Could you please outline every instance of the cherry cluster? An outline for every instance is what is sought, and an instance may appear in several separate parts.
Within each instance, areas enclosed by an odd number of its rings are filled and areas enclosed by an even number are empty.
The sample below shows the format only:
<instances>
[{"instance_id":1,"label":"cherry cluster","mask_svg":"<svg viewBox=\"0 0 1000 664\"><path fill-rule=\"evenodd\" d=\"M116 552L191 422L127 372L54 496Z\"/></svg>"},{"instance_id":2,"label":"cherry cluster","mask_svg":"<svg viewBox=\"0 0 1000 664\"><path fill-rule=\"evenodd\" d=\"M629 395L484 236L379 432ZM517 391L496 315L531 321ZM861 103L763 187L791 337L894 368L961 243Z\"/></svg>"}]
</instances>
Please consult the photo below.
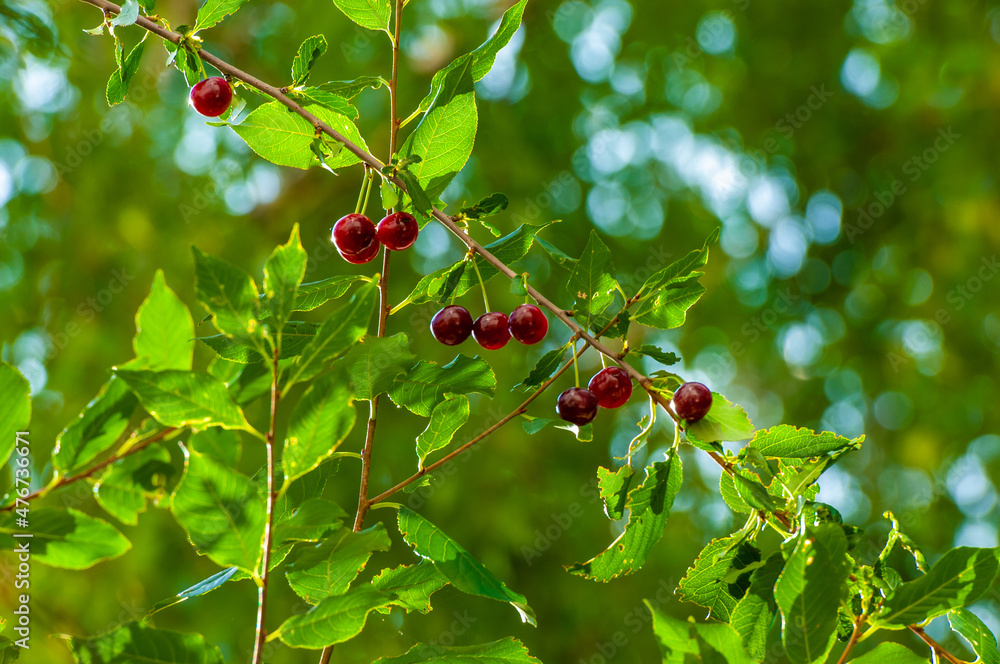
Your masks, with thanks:
<instances>
[{"instance_id":1,"label":"cherry cluster","mask_svg":"<svg viewBox=\"0 0 1000 664\"><path fill-rule=\"evenodd\" d=\"M599 408L617 408L625 404L632 394L632 380L625 371L617 367L608 367L594 375L586 388L573 387L560 394L557 401L556 411L563 420L581 426L589 423L595 419ZM712 403L712 393L703 383L691 382L682 385L674 394L673 403L675 411L680 418L688 423L692 423L702 419L710 410Z\"/></svg>"},{"instance_id":2,"label":"cherry cluster","mask_svg":"<svg viewBox=\"0 0 1000 664\"><path fill-rule=\"evenodd\" d=\"M190 94L190 102L197 112L208 117L218 117L225 113L232 101L233 91L228 81L221 77L212 77L201 81L192 88Z\"/></svg>"},{"instance_id":3,"label":"cherry cluster","mask_svg":"<svg viewBox=\"0 0 1000 664\"><path fill-rule=\"evenodd\" d=\"M332 240L339 254L347 261L353 264L364 264L374 259L382 245L392 251L402 251L412 246L418 238L419 226L414 216L405 212L396 212L386 216L376 226L365 214L355 213L345 215L337 221L332 230Z\"/></svg>"},{"instance_id":4,"label":"cherry cluster","mask_svg":"<svg viewBox=\"0 0 1000 664\"><path fill-rule=\"evenodd\" d=\"M489 312L482 315L474 321L466 308L459 305L446 306L435 314L431 321L430 327L432 334L440 343L451 346L464 342L471 334L481 347L488 350L496 350L504 347L512 337L524 345L531 345L539 342L546 336L548 329L548 320L537 306L529 304L521 304L509 316L501 312Z\"/></svg>"}]
</instances>

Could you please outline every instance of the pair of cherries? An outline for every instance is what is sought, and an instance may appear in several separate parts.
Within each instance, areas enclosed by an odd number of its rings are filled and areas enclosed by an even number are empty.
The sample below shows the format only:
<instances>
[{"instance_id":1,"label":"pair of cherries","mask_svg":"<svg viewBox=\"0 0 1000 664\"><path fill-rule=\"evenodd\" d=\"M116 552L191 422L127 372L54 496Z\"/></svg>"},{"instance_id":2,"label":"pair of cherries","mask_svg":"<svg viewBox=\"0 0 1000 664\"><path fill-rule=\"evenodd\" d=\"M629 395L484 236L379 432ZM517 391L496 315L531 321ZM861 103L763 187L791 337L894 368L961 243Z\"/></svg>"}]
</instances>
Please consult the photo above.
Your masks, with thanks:
<instances>
[{"instance_id":1,"label":"pair of cherries","mask_svg":"<svg viewBox=\"0 0 1000 664\"><path fill-rule=\"evenodd\" d=\"M432 319L430 328L433 335L440 343L450 346L458 345L472 335L480 346L488 350L496 350L505 346L512 337L523 344L530 345L537 343L546 336L548 329L548 320L536 305L524 304L517 307L509 316L501 312L489 312L482 315L474 321L466 308L459 305L450 305L438 311Z\"/></svg>"},{"instance_id":2,"label":"pair of cherries","mask_svg":"<svg viewBox=\"0 0 1000 664\"><path fill-rule=\"evenodd\" d=\"M361 264L369 262L378 254L380 248L383 244L388 250L399 251L406 250L416 242L419 232L419 226L414 216L405 212L396 212L384 217L377 226L364 214L356 213L345 215L337 221L332 230L332 240L339 254L347 261L353 264Z\"/></svg>"},{"instance_id":3,"label":"pair of cherries","mask_svg":"<svg viewBox=\"0 0 1000 664\"><path fill-rule=\"evenodd\" d=\"M574 387L565 391L558 397L556 410L561 418L579 426L590 423L596 416L599 408L617 408L627 402L632 392L632 382L627 373L618 367L609 367L596 374L589 383L587 388ZM680 386L674 395L673 404L676 413L682 420L691 423L701 420L710 410L712 403L712 394L708 387L699 382L689 382Z\"/></svg>"}]
</instances>

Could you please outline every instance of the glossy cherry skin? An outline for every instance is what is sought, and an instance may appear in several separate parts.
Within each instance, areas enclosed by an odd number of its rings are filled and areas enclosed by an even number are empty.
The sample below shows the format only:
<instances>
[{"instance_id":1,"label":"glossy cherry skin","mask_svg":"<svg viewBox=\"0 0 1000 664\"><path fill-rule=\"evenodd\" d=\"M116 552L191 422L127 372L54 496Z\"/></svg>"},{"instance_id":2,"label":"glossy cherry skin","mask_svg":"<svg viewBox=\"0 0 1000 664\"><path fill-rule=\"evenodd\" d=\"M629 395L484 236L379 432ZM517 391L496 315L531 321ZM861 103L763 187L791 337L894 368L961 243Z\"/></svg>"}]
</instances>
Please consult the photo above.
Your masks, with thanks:
<instances>
[{"instance_id":1,"label":"glossy cherry skin","mask_svg":"<svg viewBox=\"0 0 1000 664\"><path fill-rule=\"evenodd\" d=\"M679 417L688 422L697 422L706 416L712 406L712 394L708 387L701 383L695 382L689 382L680 386L674 395L673 402L675 411Z\"/></svg>"},{"instance_id":2,"label":"glossy cherry skin","mask_svg":"<svg viewBox=\"0 0 1000 664\"><path fill-rule=\"evenodd\" d=\"M432 319L430 326L433 336L441 343L450 346L458 345L467 339L473 331L473 321L471 315L464 307L457 305L450 305L438 311Z\"/></svg>"},{"instance_id":3,"label":"glossy cherry skin","mask_svg":"<svg viewBox=\"0 0 1000 664\"><path fill-rule=\"evenodd\" d=\"M625 371L618 367L608 367L594 375L589 382L588 388L596 397L601 408L617 408L625 404L631 396L633 387L631 379Z\"/></svg>"},{"instance_id":4,"label":"glossy cherry skin","mask_svg":"<svg viewBox=\"0 0 1000 664\"><path fill-rule=\"evenodd\" d=\"M589 389L574 387L563 392L558 397L556 410L559 416L564 420L580 426L590 423L596 417L599 405L597 398Z\"/></svg>"},{"instance_id":5,"label":"glossy cherry skin","mask_svg":"<svg viewBox=\"0 0 1000 664\"><path fill-rule=\"evenodd\" d=\"M394 251L402 251L412 246L417 239L419 232L419 226L414 216L405 212L397 212L387 216L381 220L377 226L376 233L380 242L388 248Z\"/></svg>"},{"instance_id":6,"label":"glossy cherry skin","mask_svg":"<svg viewBox=\"0 0 1000 664\"><path fill-rule=\"evenodd\" d=\"M519 305L509 316L509 330L512 337L523 344L529 345L537 343L546 337L548 329L548 320L537 306L529 304Z\"/></svg>"},{"instance_id":7,"label":"glossy cherry skin","mask_svg":"<svg viewBox=\"0 0 1000 664\"><path fill-rule=\"evenodd\" d=\"M378 254L381 247L380 243L374 241L367 249L355 254L346 254L342 253L341 256L348 262L354 264L363 264L372 261Z\"/></svg>"},{"instance_id":8,"label":"glossy cherry skin","mask_svg":"<svg viewBox=\"0 0 1000 664\"><path fill-rule=\"evenodd\" d=\"M219 77L212 77L201 81L192 88L190 94L190 102L197 112L205 116L212 117L217 117L225 113L231 103L233 95L231 86L225 78Z\"/></svg>"},{"instance_id":9,"label":"glossy cherry skin","mask_svg":"<svg viewBox=\"0 0 1000 664\"><path fill-rule=\"evenodd\" d=\"M484 349L493 350L499 349L506 345L510 339L510 334L508 324L508 316L501 312L491 312L482 315L474 321L472 332L475 339Z\"/></svg>"},{"instance_id":10,"label":"glossy cherry skin","mask_svg":"<svg viewBox=\"0 0 1000 664\"><path fill-rule=\"evenodd\" d=\"M372 246L376 246L375 253L379 244L376 234L376 228L370 219L362 214L353 213L341 217L333 226L331 238L339 253L344 257L361 254L366 255L371 252Z\"/></svg>"}]
</instances>

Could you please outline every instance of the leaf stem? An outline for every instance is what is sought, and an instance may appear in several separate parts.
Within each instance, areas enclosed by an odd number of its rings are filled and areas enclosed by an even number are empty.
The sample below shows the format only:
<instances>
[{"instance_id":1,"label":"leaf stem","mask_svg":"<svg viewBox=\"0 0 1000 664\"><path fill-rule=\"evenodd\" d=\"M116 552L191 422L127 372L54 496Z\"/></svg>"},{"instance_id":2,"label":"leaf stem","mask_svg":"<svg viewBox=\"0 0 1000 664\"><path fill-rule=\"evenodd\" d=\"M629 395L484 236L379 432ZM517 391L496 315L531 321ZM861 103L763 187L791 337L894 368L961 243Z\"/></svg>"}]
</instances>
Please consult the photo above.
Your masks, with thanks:
<instances>
[{"instance_id":1,"label":"leaf stem","mask_svg":"<svg viewBox=\"0 0 1000 664\"><path fill-rule=\"evenodd\" d=\"M922 627L915 625L909 625L908 628L929 646L937 657L943 658L952 664L967 664L961 660L947 650L926 633Z\"/></svg>"},{"instance_id":2,"label":"leaf stem","mask_svg":"<svg viewBox=\"0 0 1000 664\"><path fill-rule=\"evenodd\" d=\"M845 664L850 653L858 642L859 638L861 635L861 629L865 618L861 616L855 619L852 633L848 642L845 648L837 662L837 664Z\"/></svg>"},{"instance_id":3,"label":"leaf stem","mask_svg":"<svg viewBox=\"0 0 1000 664\"><path fill-rule=\"evenodd\" d=\"M267 493L265 526L262 541L262 567L260 577L261 581L258 588L258 606L253 659L253 664L262 664L263 650L267 634L266 629L267 594L270 569L272 538L276 494L274 484L275 475L274 450L277 411L280 401L281 392L279 388L279 363L280 349L275 345L272 358L273 365L269 427L265 440L266 456Z\"/></svg>"}]
</instances>

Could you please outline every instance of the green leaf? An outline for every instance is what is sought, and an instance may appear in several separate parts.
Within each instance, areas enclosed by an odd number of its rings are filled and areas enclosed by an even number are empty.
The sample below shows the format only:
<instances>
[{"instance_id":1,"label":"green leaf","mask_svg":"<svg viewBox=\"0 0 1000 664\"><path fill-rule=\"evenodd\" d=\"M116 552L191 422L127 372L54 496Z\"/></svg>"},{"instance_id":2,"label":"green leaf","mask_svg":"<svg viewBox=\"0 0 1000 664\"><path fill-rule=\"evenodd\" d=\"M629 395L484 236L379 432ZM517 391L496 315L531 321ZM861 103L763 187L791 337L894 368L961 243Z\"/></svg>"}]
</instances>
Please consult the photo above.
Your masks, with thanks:
<instances>
[{"instance_id":1,"label":"green leaf","mask_svg":"<svg viewBox=\"0 0 1000 664\"><path fill-rule=\"evenodd\" d=\"M767 636L777 611L777 606L774 596L774 586L784 566L785 562L781 553L773 553L762 566L752 571L749 587L745 595L739 601L731 613L730 624L739 634L750 655L759 661L766 657Z\"/></svg>"},{"instance_id":2,"label":"green leaf","mask_svg":"<svg viewBox=\"0 0 1000 664\"><path fill-rule=\"evenodd\" d=\"M272 635L280 638L282 642L291 647L317 649L349 640L361 632L371 611L387 605L392 599L369 586L360 586L346 594L326 598L306 613L295 615L284 622Z\"/></svg>"},{"instance_id":3,"label":"green leaf","mask_svg":"<svg viewBox=\"0 0 1000 664\"><path fill-rule=\"evenodd\" d=\"M599 491L605 506L605 514L611 519L616 521L623 519L625 510L628 506L627 502L629 490L635 474L628 465L624 465L615 472L603 467L599 467L597 472Z\"/></svg>"},{"instance_id":4,"label":"green leaf","mask_svg":"<svg viewBox=\"0 0 1000 664\"><path fill-rule=\"evenodd\" d=\"M711 408L704 418L693 423L687 423L686 430L687 434L704 443L723 441L740 441L750 439L754 434L754 428L748 416L741 406L733 404L720 394L712 392L713 399Z\"/></svg>"},{"instance_id":5,"label":"green leaf","mask_svg":"<svg viewBox=\"0 0 1000 664\"><path fill-rule=\"evenodd\" d=\"M218 427L213 427L199 432L190 437L188 443L189 447L201 453L210 456L220 462L231 467L236 467L241 456L242 448L241 440L236 432Z\"/></svg>"},{"instance_id":6,"label":"green leaf","mask_svg":"<svg viewBox=\"0 0 1000 664\"><path fill-rule=\"evenodd\" d=\"M380 522L370 528L355 533L345 528L313 547L300 550L296 558L288 565L285 574L290 586L298 595L311 604L316 604L328 597L344 594L366 565L374 551L388 551L392 545L385 528Z\"/></svg>"},{"instance_id":7,"label":"green leaf","mask_svg":"<svg viewBox=\"0 0 1000 664\"><path fill-rule=\"evenodd\" d=\"M356 413L350 388L340 374L330 374L315 381L305 393L293 410L282 455L282 465L287 483L305 474L330 457L351 431L355 423Z\"/></svg>"},{"instance_id":8,"label":"green leaf","mask_svg":"<svg viewBox=\"0 0 1000 664\"><path fill-rule=\"evenodd\" d=\"M377 89L382 86L388 86L388 82L383 78L376 76L362 76L355 79L346 81L333 81L325 83L319 86L319 89L336 94L348 100L351 100L366 88Z\"/></svg>"},{"instance_id":9,"label":"green leaf","mask_svg":"<svg viewBox=\"0 0 1000 664\"><path fill-rule=\"evenodd\" d=\"M304 84L308 79L311 70L316 61L321 56L327 51L327 41L323 35L316 35L308 38L301 44L295 57L292 64L291 74L293 82L292 87L296 87Z\"/></svg>"},{"instance_id":10,"label":"green leaf","mask_svg":"<svg viewBox=\"0 0 1000 664\"><path fill-rule=\"evenodd\" d=\"M387 595L394 597L390 604L403 608L406 612L415 611L426 614L432 610L430 599L432 594L449 583L448 578L432 563L427 562L409 566L402 566L384 570L371 581L372 586ZM387 612L388 608L381 611Z\"/></svg>"},{"instance_id":11,"label":"green leaf","mask_svg":"<svg viewBox=\"0 0 1000 664\"><path fill-rule=\"evenodd\" d=\"M653 345L646 344L634 348L630 348L629 352L649 357L666 366L670 366L679 362L681 358L674 353L665 351Z\"/></svg>"},{"instance_id":12,"label":"green leaf","mask_svg":"<svg viewBox=\"0 0 1000 664\"><path fill-rule=\"evenodd\" d=\"M464 273L469 265L469 261L463 260L454 265L448 273L447 276L436 297L439 304L445 304L450 300Z\"/></svg>"},{"instance_id":13,"label":"green leaf","mask_svg":"<svg viewBox=\"0 0 1000 664\"><path fill-rule=\"evenodd\" d=\"M804 459L843 451L859 449L865 437L848 439L829 432L816 433L811 430L787 425L780 425L764 430L758 431L748 445L767 457L790 458Z\"/></svg>"},{"instance_id":14,"label":"green leaf","mask_svg":"<svg viewBox=\"0 0 1000 664\"><path fill-rule=\"evenodd\" d=\"M437 404L432 410L428 424L424 431L418 435L416 450L419 461L419 467L423 467L427 456L436 451L449 445L454 435L468 420L470 412L469 400L465 395L449 393L444 396L444 400Z\"/></svg>"},{"instance_id":15,"label":"green leaf","mask_svg":"<svg viewBox=\"0 0 1000 664\"><path fill-rule=\"evenodd\" d=\"M312 113L311 105L319 105L329 110L353 120L357 119L359 114L356 107L343 97L335 93L327 91L317 87L302 87L289 91L289 96L300 99L300 102ZM324 155L324 159L329 155Z\"/></svg>"},{"instance_id":16,"label":"green leaf","mask_svg":"<svg viewBox=\"0 0 1000 664\"><path fill-rule=\"evenodd\" d=\"M150 609L147 617L192 598L207 594L217 589L234 577L239 568L235 567L230 567L214 574L192 586L179 592L175 595L155 603Z\"/></svg>"},{"instance_id":17,"label":"green leaf","mask_svg":"<svg viewBox=\"0 0 1000 664\"><path fill-rule=\"evenodd\" d=\"M541 664L539 660L531 656L524 645L511 636L505 639L482 645L448 647L430 644L417 644L404 654L397 657L382 657L373 664L429 664L433 663L476 664Z\"/></svg>"},{"instance_id":18,"label":"green leaf","mask_svg":"<svg viewBox=\"0 0 1000 664\"><path fill-rule=\"evenodd\" d=\"M721 229L717 228L709 236L701 249L691 251L684 257L650 276L639 289L640 293L654 293L670 286L689 281L691 277L697 277L702 275L698 270L706 265L709 257L709 247L718 240Z\"/></svg>"},{"instance_id":19,"label":"green leaf","mask_svg":"<svg viewBox=\"0 0 1000 664\"><path fill-rule=\"evenodd\" d=\"M189 634L153 628L139 623L128 623L102 635L88 638L72 637L68 643L76 661L91 664L129 664L141 662L145 664L223 664L223 658L218 648L207 643L201 634Z\"/></svg>"},{"instance_id":20,"label":"green leaf","mask_svg":"<svg viewBox=\"0 0 1000 664\"><path fill-rule=\"evenodd\" d=\"M297 222L293 227L288 243L277 247L266 262L264 270L264 294L269 306L270 315L275 318L275 326L281 329L288 320L290 315L295 309L298 288L304 276L307 260L307 256L301 244Z\"/></svg>"},{"instance_id":21,"label":"green leaf","mask_svg":"<svg viewBox=\"0 0 1000 664\"><path fill-rule=\"evenodd\" d=\"M1000 664L1000 651L997 646L997 641L995 637L979 617L967 609L962 608L953 610L948 613L949 622L953 630L957 631L971 646L981 664Z\"/></svg>"},{"instance_id":22,"label":"green leaf","mask_svg":"<svg viewBox=\"0 0 1000 664\"><path fill-rule=\"evenodd\" d=\"M252 112L238 125L229 125L247 144L259 156L276 164L305 170L319 163L311 147L316 135L314 127L306 120L277 101L262 104ZM364 150L368 149L357 128L349 117L319 105L315 105L309 109L318 118ZM327 159L326 164L333 169L345 167L360 162L354 154L342 149L338 154Z\"/></svg>"},{"instance_id":23,"label":"green leaf","mask_svg":"<svg viewBox=\"0 0 1000 664\"><path fill-rule=\"evenodd\" d=\"M663 614L656 609L648 599L645 602L652 615L654 633L660 643L664 656L662 661L666 664L683 664L689 661L696 661L708 663L750 664L754 662L745 651L735 630L730 625L713 623L695 623L691 620L686 621Z\"/></svg>"},{"instance_id":24,"label":"green leaf","mask_svg":"<svg viewBox=\"0 0 1000 664\"><path fill-rule=\"evenodd\" d=\"M792 664L808 664L825 661L836 639L839 605L845 595L850 566L846 553L847 541L841 526L833 524L824 524L816 527L807 527L805 533L799 536L797 543L775 585L774 594L783 618L782 636L787 656Z\"/></svg>"},{"instance_id":25,"label":"green leaf","mask_svg":"<svg viewBox=\"0 0 1000 664\"><path fill-rule=\"evenodd\" d=\"M512 233L484 247L505 264L510 265L526 256L537 234L550 223L539 225L524 224ZM442 285L455 267L448 266L423 277L403 302L393 309L393 314L407 304L419 304L437 301ZM454 297L460 297L473 288L479 288L479 279L474 269L465 269L453 293ZM477 254L474 259L485 284L500 273L495 267Z\"/></svg>"},{"instance_id":26,"label":"green leaf","mask_svg":"<svg viewBox=\"0 0 1000 664\"><path fill-rule=\"evenodd\" d=\"M199 10L197 16L195 26L195 31L210 28L222 21L226 17L236 12L247 0L206 0Z\"/></svg>"},{"instance_id":27,"label":"green leaf","mask_svg":"<svg viewBox=\"0 0 1000 664\"><path fill-rule=\"evenodd\" d=\"M29 542L32 561L63 569L80 570L89 568L101 561L119 557L131 549L131 543L111 524L74 509L64 509L52 507L33 507L28 517L30 525L28 531L33 534L30 540L14 538L13 533L25 533L26 529L15 524L15 513L8 513L0 523L0 549L14 550L18 545Z\"/></svg>"},{"instance_id":28,"label":"green leaf","mask_svg":"<svg viewBox=\"0 0 1000 664\"><path fill-rule=\"evenodd\" d=\"M578 261L578 259L570 256L547 241L541 238L536 238L536 241L553 260L562 267L571 270L573 269Z\"/></svg>"},{"instance_id":29,"label":"green leaf","mask_svg":"<svg viewBox=\"0 0 1000 664\"><path fill-rule=\"evenodd\" d=\"M431 523L407 508L400 508L398 515L398 525L404 539L418 555L433 562L455 588L468 594L510 603L520 614L522 621L536 626L534 613L527 604L525 597L512 591L455 541Z\"/></svg>"},{"instance_id":30,"label":"green leaf","mask_svg":"<svg viewBox=\"0 0 1000 664\"><path fill-rule=\"evenodd\" d=\"M166 283L162 270L157 270L149 294L140 306L136 315L136 334L132 344L136 357L122 368L146 369L156 371L173 369L189 371L192 367L194 344L194 325L188 309Z\"/></svg>"},{"instance_id":31,"label":"green leaf","mask_svg":"<svg viewBox=\"0 0 1000 664\"><path fill-rule=\"evenodd\" d=\"M873 624L890 629L900 629L915 623L920 623L958 608L966 607L974 603L990 589L1000 567L1000 548L985 548L957 547L947 552L923 576L898 586L886 597L874 618Z\"/></svg>"},{"instance_id":32,"label":"green leaf","mask_svg":"<svg viewBox=\"0 0 1000 664\"><path fill-rule=\"evenodd\" d=\"M493 398L497 382L490 365L479 357L471 358L464 355L458 355L448 364L442 367L430 361L422 361L404 375L396 379L388 393L389 397L395 404L406 408L415 414L425 417L430 417L435 406L446 398L446 394L465 394L477 392Z\"/></svg>"},{"instance_id":33,"label":"green leaf","mask_svg":"<svg viewBox=\"0 0 1000 664\"><path fill-rule=\"evenodd\" d=\"M213 325L223 334L243 344L253 347L263 354L263 328L259 321L260 306L256 286L252 277L242 270L216 257L201 252L197 247L193 247L196 274L195 283L196 295L211 317Z\"/></svg>"},{"instance_id":34,"label":"green leaf","mask_svg":"<svg viewBox=\"0 0 1000 664\"><path fill-rule=\"evenodd\" d=\"M526 391L530 389L538 387L551 377L554 372L563 364L566 354L570 347L565 345L558 348L548 351L540 358L526 378L525 378L513 388Z\"/></svg>"},{"instance_id":35,"label":"green leaf","mask_svg":"<svg viewBox=\"0 0 1000 664\"><path fill-rule=\"evenodd\" d=\"M163 425L174 427L194 426L200 428L219 426L228 429L252 430L242 411L231 398L224 383L208 373L180 371L129 371L118 369L115 375L127 384L149 414Z\"/></svg>"},{"instance_id":36,"label":"green leaf","mask_svg":"<svg viewBox=\"0 0 1000 664\"><path fill-rule=\"evenodd\" d=\"M319 281L302 283L298 286L293 306L291 311L311 311L332 300L339 299L356 283L369 281L366 277L355 275L339 275ZM266 300L261 303L260 317L264 318L271 315L270 305Z\"/></svg>"},{"instance_id":37,"label":"green leaf","mask_svg":"<svg viewBox=\"0 0 1000 664\"><path fill-rule=\"evenodd\" d=\"M148 498L159 498L164 494L166 482L176 469L171 465L169 452L161 447L149 447L117 461L106 469L94 487L95 499L107 512L127 525L138 525L138 514L146 510Z\"/></svg>"},{"instance_id":38,"label":"green leaf","mask_svg":"<svg viewBox=\"0 0 1000 664\"><path fill-rule=\"evenodd\" d=\"M26 431L31 417L30 384L16 368L9 364L0 361L0 465L5 465L15 446L17 432ZM54 463L59 468L59 442L66 436L64 431L57 442ZM65 448L61 458L65 460L68 452ZM82 427L78 425L78 430Z\"/></svg>"},{"instance_id":39,"label":"green leaf","mask_svg":"<svg viewBox=\"0 0 1000 664\"><path fill-rule=\"evenodd\" d=\"M106 97L110 106L114 106L125 99L132 79L137 72L145 46L145 41L140 41L121 62L119 68L111 76L106 87ZM136 4L136 13L139 8ZM121 47L116 45L116 49ZM128 1L134 3L134 0Z\"/></svg>"},{"instance_id":40,"label":"green leaf","mask_svg":"<svg viewBox=\"0 0 1000 664\"><path fill-rule=\"evenodd\" d=\"M326 368L325 364L351 348L367 333L370 320L375 309L377 298L377 285L369 283L356 291L348 304L332 314L326 319L314 338L299 356L286 385L289 386L301 380L310 378Z\"/></svg>"},{"instance_id":41,"label":"green leaf","mask_svg":"<svg viewBox=\"0 0 1000 664\"><path fill-rule=\"evenodd\" d=\"M575 298L574 318L584 327L589 327L592 319L606 310L614 300L616 291L617 283L613 276L614 268L610 251L600 238L596 231L592 230L583 253L570 274L566 287L571 296Z\"/></svg>"},{"instance_id":42,"label":"green leaf","mask_svg":"<svg viewBox=\"0 0 1000 664\"><path fill-rule=\"evenodd\" d=\"M478 220L499 214L505 210L509 204L509 200L507 196L501 193L494 193L481 200L473 206L462 208L459 214L464 216L469 219Z\"/></svg>"},{"instance_id":43,"label":"green leaf","mask_svg":"<svg viewBox=\"0 0 1000 664\"><path fill-rule=\"evenodd\" d=\"M122 379L112 377L101 389L97 395L57 438L53 458L53 466L60 475L65 476L79 469L113 445L126 430L139 402ZM3 410L19 404L16 400L0 399L0 423L10 422L15 425L18 421L14 415L6 415ZM0 445L7 441L13 442L13 433L0 440ZM7 365L0 364L0 383L4 378L4 369Z\"/></svg>"},{"instance_id":44,"label":"green leaf","mask_svg":"<svg viewBox=\"0 0 1000 664\"><path fill-rule=\"evenodd\" d=\"M400 150L400 156L404 158L418 156L422 158L420 162L410 166L408 172L413 174L430 199L439 197L448 184L467 162L472 153L478 122L472 73L474 61L468 54L450 71L445 74L427 112L416 128L407 138Z\"/></svg>"},{"instance_id":45,"label":"green leaf","mask_svg":"<svg viewBox=\"0 0 1000 664\"><path fill-rule=\"evenodd\" d=\"M396 377L414 364L416 357L410 350L407 336L403 332L389 337L367 337L357 344L344 356L343 364L347 369L354 387L354 392L357 399L371 399L389 389Z\"/></svg>"},{"instance_id":46,"label":"green leaf","mask_svg":"<svg viewBox=\"0 0 1000 664\"><path fill-rule=\"evenodd\" d=\"M750 584L752 569L741 572L761 559L760 551L737 535L712 540L701 552L693 565L679 584L678 597L681 601L691 602L707 608L711 618L728 623L737 604L744 597Z\"/></svg>"},{"instance_id":47,"label":"green leaf","mask_svg":"<svg viewBox=\"0 0 1000 664\"><path fill-rule=\"evenodd\" d=\"M259 351L233 340L225 335L220 334L206 337L197 337L197 339L215 351L219 357L233 363L246 364L262 364L264 360ZM299 356L303 351L314 339L321 326L317 323L301 321L289 321L282 329L281 358L285 360ZM271 366L270 356L266 365Z\"/></svg>"},{"instance_id":48,"label":"green leaf","mask_svg":"<svg viewBox=\"0 0 1000 664\"><path fill-rule=\"evenodd\" d=\"M125 0L121 6L121 12L111 20L111 25L115 27L122 27L132 25L135 23L139 15L140 6L137 0Z\"/></svg>"},{"instance_id":49,"label":"green leaf","mask_svg":"<svg viewBox=\"0 0 1000 664\"><path fill-rule=\"evenodd\" d=\"M201 72L200 68L202 64L199 56L193 53L186 47L178 47L178 45L168 40L164 40L163 44L169 55L167 62L168 66L172 64L179 71L184 75L185 81L189 87L192 87L201 80ZM187 30L189 26L177 26L176 29L180 34Z\"/></svg>"},{"instance_id":50,"label":"green leaf","mask_svg":"<svg viewBox=\"0 0 1000 664\"><path fill-rule=\"evenodd\" d=\"M928 664L928 659L915 653L904 646L894 643L881 643L868 653L850 660L850 664Z\"/></svg>"},{"instance_id":51,"label":"green leaf","mask_svg":"<svg viewBox=\"0 0 1000 664\"><path fill-rule=\"evenodd\" d=\"M172 497L171 506L176 519L201 555L206 555L222 567L235 566L252 573L258 565L261 553L260 544L264 532L265 518L264 502L254 482L248 477L206 455L190 450L187 454L185 472Z\"/></svg>"},{"instance_id":52,"label":"green leaf","mask_svg":"<svg viewBox=\"0 0 1000 664\"><path fill-rule=\"evenodd\" d=\"M655 462L646 468L646 476L642 484L629 490L626 507L630 510L629 519L624 531L606 550L587 562L566 567L571 573L603 582L638 571L644 564L652 548L663 534L674 499L682 484L682 464L679 456L673 450L666 461Z\"/></svg>"},{"instance_id":53,"label":"green leaf","mask_svg":"<svg viewBox=\"0 0 1000 664\"><path fill-rule=\"evenodd\" d=\"M313 542L318 541L338 528L344 519L348 518L348 514L337 504L329 500L318 497L310 497L301 503L287 519L275 521L274 542L279 545L289 542Z\"/></svg>"},{"instance_id":54,"label":"green leaf","mask_svg":"<svg viewBox=\"0 0 1000 664\"><path fill-rule=\"evenodd\" d=\"M428 109L451 72L460 67L465 66L465 58L469 58L471 65L470 71L473 81L479 81L492 69L497 55L502 48L507 45L516 32L520 25L527 1L521 0L505 12L496 31L489 39L468 55L459 57L434 75L429 94L421 101L420 110Z\"/></svg>"},{"instance_id":55,"label":"green leaf","mask_svg":"<svg viewBox=\"0 0 1000 664\"><path fill-rule=\"evenodd\" d=\"M359 25L370 30L389 32L389 24L392 13L392 0L334 0L335 5L350 19Z\"/></svg>"},{"instance_id":56,"label":"green leaf","mask_svg":"<svg viewBox=\"0 0 1000 664\"><path fill-rule=\"evenodd\" d=\"M688 281L668 285L659 290L655 291L638 305L631 315L631 320L647 326L662 329L672 329L682 326L686 320L686 313L701 297L706 291L705 287L698 283L694 278Z\"/></svg>"},{"instance_id":57,"label":"green leaf","mask_svg":"<svg viewBox=\"0 0 1000 664\"><path fill-rule=\"evenodd\" d=\"M740 497L748 506L754 510L772 512L779 510L782 506L768 491L762 484L755 479L747 476L741 473L736 473L733 477L735 489Z\"/></svg>"}]
</instances>

